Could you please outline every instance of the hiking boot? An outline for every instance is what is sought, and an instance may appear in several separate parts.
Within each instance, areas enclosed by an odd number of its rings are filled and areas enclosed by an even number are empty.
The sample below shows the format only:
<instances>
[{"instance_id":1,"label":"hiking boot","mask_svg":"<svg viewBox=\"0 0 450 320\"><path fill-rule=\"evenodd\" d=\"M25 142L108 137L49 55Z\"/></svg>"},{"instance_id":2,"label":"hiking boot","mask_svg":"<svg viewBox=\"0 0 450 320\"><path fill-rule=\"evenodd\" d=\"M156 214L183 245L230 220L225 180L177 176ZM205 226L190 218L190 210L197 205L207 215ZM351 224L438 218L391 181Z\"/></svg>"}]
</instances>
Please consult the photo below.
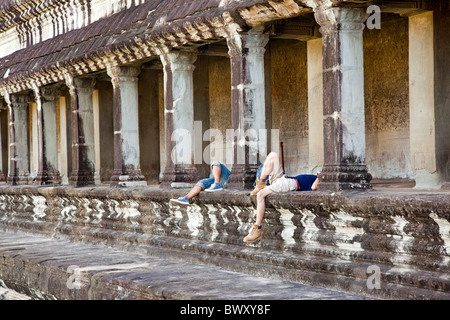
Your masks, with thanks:
<instances>
[{"instance_id":1,"label":"hiking boot","mask_svg":"<svg viewBox=\"0 0 450 320\"><path fill-rule=\"evenodd\" d=\"M257 195L258 192L263 189L266 185L266 181L258 178L256 180L256 184L254 190L249 194L252 195Z\"/></svg>"},{"instance_id":2,"label":"hiking boot","mask_svg":"<svg viewBox=\"0 0 450 320\"><path fill-rule=\"evenodd\" d=\"M249 235L246 236L243 241L246 242L253 242L261 238L262 236L262 232L260 227L255 224L256 225L253 225L252 229L249 234Z\"/></svg>"}]
</instances>

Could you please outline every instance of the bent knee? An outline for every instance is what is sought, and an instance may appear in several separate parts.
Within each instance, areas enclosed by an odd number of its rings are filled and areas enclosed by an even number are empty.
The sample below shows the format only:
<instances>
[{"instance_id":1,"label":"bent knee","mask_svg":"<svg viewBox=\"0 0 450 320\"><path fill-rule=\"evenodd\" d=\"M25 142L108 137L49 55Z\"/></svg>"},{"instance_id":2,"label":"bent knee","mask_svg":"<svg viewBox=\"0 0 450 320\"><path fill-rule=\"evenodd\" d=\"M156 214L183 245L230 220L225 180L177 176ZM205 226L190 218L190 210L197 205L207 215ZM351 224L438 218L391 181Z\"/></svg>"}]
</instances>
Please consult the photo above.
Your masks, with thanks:
<instances>
[{"instance_id":1,"label":"bent knee","mask_svg":"<svg viewBox=\"0 0 450 320\"><path fill-rule=\"evenodd\" d=\"M259 201L260 202L265 200L265 197L271 192L267 192L267 190L265 189L260 190L257 194L257 201Z\"/></svg>"},{"instance_id":2,"label":"bent knee","mask_svg":"<svg viewBox=\"0 0 450 320\"><path fill-rule=\"evenodd\" d=\"M266 159L269 158L278 158L278 154L275 152L274 151L270 152L267 156Z\"/></svg>"}]
</instances>

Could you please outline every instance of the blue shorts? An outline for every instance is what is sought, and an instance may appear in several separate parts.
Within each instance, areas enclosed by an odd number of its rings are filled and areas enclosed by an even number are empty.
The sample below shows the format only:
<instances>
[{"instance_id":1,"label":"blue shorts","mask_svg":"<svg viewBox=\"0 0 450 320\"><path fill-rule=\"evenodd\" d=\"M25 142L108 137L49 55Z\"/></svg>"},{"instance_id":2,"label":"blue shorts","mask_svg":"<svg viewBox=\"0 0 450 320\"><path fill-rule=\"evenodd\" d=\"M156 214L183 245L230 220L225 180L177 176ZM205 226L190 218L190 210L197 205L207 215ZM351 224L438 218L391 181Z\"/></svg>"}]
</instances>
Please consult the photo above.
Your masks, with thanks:
<instances>
[{"instance_id":1,"label":"blue shorts","mask_svg":"<svg viewBox=\"0 0 450 320\"><path fill-rule=\"evenodd\" d=\"M311 187L317 178L317 175L307 174L301 174L303 175L298 175L294 177L287 177L297 181L298 190L303 191L312 191Z\"/></svg>"},{"instance_id":2,"label":"blue shorts","mask_svg":"<svg viewBox=\"0 0 450 320\"><path fill-rule=\"evenodd\" d=\"M213 165L220 166L221 170L220 184L224 189L228 187L227 186L229 182L229 177L231 173L229 169L224 165L217 161L215 161L211 163L211 173L209 178L206 178L201 180L197 182L196 186L199 186L204 190L208 188L213 184L215 180L212 174L212 167Z\"/></svg>"}]
</instances>

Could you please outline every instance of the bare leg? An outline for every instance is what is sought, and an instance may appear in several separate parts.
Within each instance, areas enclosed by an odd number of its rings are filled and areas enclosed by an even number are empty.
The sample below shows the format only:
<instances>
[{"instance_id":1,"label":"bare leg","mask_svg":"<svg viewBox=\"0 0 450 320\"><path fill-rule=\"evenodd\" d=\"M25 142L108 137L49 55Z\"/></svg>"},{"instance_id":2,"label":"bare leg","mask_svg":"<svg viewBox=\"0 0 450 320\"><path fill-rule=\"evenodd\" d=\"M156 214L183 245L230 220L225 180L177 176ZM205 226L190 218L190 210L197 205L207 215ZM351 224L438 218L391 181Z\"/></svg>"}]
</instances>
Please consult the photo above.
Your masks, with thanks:
<instances>
[{"instance_id":1,"label":"bare leg","mask_svg":"<svg viewBox=\"0 0 450 320\"><path fill-rule=\"evenodd\" d=\"M216 165L212 165L212 172L215 182L215 183L219 183L220 182L221 172L221 167Z\"/></svg>"},{"instance_id":2,"label":"bare leg","mask_svg":"<svg viewBox=\"0 0 450 320\"><path fill-rule=\"evenodd\" d=\"M194 186L186 196L189 200L200 193L202 190L203 189L199 186Z\"/></svg>"},{"instance_id":3,"label":"bare leg","mask_svg":"<svg viewBox=\"0 0 450 320\"><path fill-rule=\"evenodd\" d=\"M261 172L261 176L260 179L263 180L267 178L279 164L279 161L278 156L275 152L271 152L266 158Z\"/></svg>"},{"instance_id":4,"label":"bare leg","mask_svg":"<svg viewBox=\"0 0 450 320\"><path fill-rule=\"evenodd\" d=\"M314 182L311 188L312 191L317 191L318 189L319 178L317 178Z\"/></svg>"},{"instance_id":5,"label":"bare leg","mask_svg":"<svg viewBox=\"0 0 450 320\"><path fill-rule=\"evenodd\" d=\"M216 183L219 183L220 181L221 174L221 170L220 166L214 165L212 167L212 173ZM194 197L198 195L202 190L203 189L199 186L194 186L186 196L189 200Z\"/></svg>"},{"instance_id":6,"label":"bare leg","mask_svg":"<svg viewBox=\"0 0 450 320\"><path fill-rule=\"evenodd\" d=\"M266 195L267 196L273 192L270 188L267 187L258 192L257 197L257 204L256 215L257 215L255 224L259 226L261 226L265 211L266 207L265 202Z\"/></svg>"}]
</instances>

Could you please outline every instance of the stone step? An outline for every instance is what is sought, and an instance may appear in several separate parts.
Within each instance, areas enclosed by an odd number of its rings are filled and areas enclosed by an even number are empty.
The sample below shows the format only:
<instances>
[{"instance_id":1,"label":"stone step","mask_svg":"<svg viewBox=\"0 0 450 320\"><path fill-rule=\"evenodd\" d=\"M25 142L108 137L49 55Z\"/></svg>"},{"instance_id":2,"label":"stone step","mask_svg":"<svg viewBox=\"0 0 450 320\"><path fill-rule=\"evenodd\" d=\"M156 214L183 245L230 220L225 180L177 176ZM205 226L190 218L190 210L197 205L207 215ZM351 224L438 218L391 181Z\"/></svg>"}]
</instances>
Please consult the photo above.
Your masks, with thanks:
<instances>
[{"instance_id":1,"label":"stone step","mask_svg":"<svg viewBox=\"0 0 450 320\"><path fill-rule=\"evenodd\" d=\"M302 299L327 300L362 300L367 298L361 295L351 294L268 277L259 277L240 272L235 272L211 265L193 263L166 257L152 256L89 244L78 243L19 232L0 232L0 278L4 291L15 292L19 298L28 297L32 299L90 299L94 300L105 299L158 299L193 300L213 299L236 300L298 300Z\"/></svg>"}]
</instances>

